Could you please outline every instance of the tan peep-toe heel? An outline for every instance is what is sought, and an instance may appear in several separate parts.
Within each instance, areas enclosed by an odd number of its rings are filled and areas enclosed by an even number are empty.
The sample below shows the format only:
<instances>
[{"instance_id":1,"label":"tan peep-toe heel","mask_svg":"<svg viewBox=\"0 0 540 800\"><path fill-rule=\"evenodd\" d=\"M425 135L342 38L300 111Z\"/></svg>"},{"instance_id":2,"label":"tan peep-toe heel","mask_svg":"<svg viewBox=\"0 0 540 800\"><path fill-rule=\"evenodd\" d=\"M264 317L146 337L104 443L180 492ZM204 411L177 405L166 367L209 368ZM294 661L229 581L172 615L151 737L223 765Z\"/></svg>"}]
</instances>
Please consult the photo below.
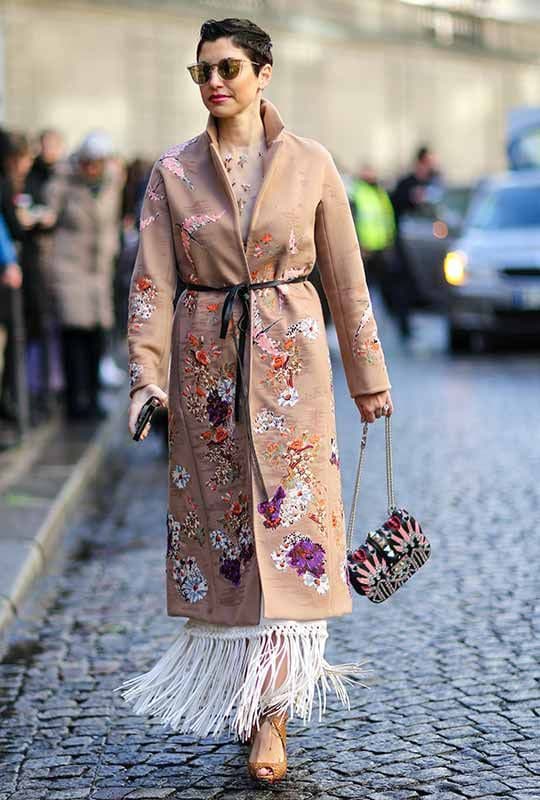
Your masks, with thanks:
<instances>
[{"instance_id":1,"label":"tan peep-toe heel","mask_svg":"<svg viewBox=\"0 0 540 800\"><path fill-rule=\"evenodd\" d=\"M287 769L287 761L286 744L287 734L286 729L287 715L285 714L280 716L276 715L263 715L261 722L261 727L264 722L268 721L271 725L273 730L276 731L280 738L283 746L284 760L278 762L248 761L248 769L249 773L254 779L268 783L273 783L281 779L285 776ZM258 772L262 767L271 770L271 774L259 775ZM256 727L254 727L249 742L251 745L254 741L255 737Z\"/></svg>"}]
</instances>

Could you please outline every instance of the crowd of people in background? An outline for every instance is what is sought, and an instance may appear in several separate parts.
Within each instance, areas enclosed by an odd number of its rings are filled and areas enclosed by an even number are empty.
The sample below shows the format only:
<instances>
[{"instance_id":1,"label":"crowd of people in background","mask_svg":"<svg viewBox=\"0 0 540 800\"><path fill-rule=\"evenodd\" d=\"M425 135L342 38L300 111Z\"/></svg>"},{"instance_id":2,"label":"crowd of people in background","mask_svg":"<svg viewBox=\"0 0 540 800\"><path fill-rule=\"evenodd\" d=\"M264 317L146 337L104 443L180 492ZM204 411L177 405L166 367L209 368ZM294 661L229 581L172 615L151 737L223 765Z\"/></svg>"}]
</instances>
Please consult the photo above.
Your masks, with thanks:
<instances>
[{"instance_id":1,"label":"crowd of people in background","mask_svg":"<svg viewBox=\"0 0 540 800\"><path fill-rule=\"evenodd\" d=\"M68 157L62 133L53 129L43 130L35 143L22 133L0 131L0 449L18 440L21 431L60 409L71 421L95 419L107 414L100 404L100 388L123 383L126 374L116 364L115 353L125 338L129 286L138 244L139 217L151 163L138 158L127 164L115 154L111 138L103 131L91 131ZM418 150L412 171L399 180L392 192L383 187L374 169L366 164L347 186L369 284L378 287L405 340L410 336L410 288L413 278L399 232L402 215L424 201L426 188L439 178L435 157L426 146Z\"/></svg>"},{"instance_id":2,"label":"crowd of people in background","mask_svg":"<svg viewBox=\"0 0 540 800\"><path fill-rule=\"evenodd\" d=\"M122 383L126 375L115 363L114 353L125 334L129 285L137 243L138 217L151 164L138 159L127 165L115 155L110 137L103 131L91 131L68 158L62 133L49 129L42 132L35 143L21 133L0 131L0 449L18 440L21 428L40 422L61 407L69 420L92 420L106 415L98 400L100 387Z\"/></svg>"}]
</instances>

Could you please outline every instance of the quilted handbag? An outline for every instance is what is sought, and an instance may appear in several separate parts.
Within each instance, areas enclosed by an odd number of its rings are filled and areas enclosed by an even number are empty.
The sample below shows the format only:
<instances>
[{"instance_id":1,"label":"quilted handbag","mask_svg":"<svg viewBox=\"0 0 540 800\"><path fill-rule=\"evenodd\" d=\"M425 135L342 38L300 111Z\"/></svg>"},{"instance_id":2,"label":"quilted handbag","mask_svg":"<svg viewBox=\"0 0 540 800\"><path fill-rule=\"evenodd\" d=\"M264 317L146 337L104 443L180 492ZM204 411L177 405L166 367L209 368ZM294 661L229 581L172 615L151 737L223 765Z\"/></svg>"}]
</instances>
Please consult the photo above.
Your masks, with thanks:
<instances>
[{"instance_id":1,"label":"quilted handbag","mask_svg":"<svg viewBox=\"0 0 540 800\"><path fill-rule=\"evenodd\" d=\"M377 604L384 601L406 582L429 558L431 551L431 544L423 533L419 522L405 509L396 507L394 499L390 417L385 415L386 470L388 505L388 518L377 530L367 532L365 542L352 551L352 541L361 474L367 441L368 422L364 423L363 428L351 510L347 530L347 564L350 583L357 592Z\"/></svg>"}]
</instances>

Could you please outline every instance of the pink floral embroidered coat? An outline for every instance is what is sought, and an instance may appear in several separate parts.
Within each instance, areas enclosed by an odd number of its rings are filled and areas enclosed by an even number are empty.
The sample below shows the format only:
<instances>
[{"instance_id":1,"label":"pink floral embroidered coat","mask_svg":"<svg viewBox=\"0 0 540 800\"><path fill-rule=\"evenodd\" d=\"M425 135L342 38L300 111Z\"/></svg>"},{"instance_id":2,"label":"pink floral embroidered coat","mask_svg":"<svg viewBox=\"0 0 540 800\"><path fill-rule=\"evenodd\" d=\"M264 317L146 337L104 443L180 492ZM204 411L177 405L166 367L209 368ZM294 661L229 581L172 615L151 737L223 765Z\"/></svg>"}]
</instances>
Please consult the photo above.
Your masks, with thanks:
<instances>
[{"instance_id":1,"label":"pink floral embroidered coat","mask_svg":"<svg viewBox=\"0 0 540 800\"><path fill-rule=\"evenodd\" d=\"M173 309L177 279L218 287L308 275L316 259L336 329L351 397L390 388L346 191L330 154L321 144L286 131L275 107L265 99L260 107L268 146L264 167L264 181L253 212L247 246L242 241L237 204L217 146L215 122L211 115L205 132L163 154L154 166L144 200L140 244L130 289L129 338L131 392L151 382L169 391L169 496L166 570L168 614L228 625L258 624L262 591L265 617L310 620L342 615L353 610L345 559L345 525L335 421L331 365L321 307L316 288L308 281L249 291L249 326L243 363L253 443L268 496L257 479L243 415L236 423L234 411L236 368L235 331L243 307L237 297L225 339L219 337L225 293L184 289Z\"/></svg>"}]
</instances>

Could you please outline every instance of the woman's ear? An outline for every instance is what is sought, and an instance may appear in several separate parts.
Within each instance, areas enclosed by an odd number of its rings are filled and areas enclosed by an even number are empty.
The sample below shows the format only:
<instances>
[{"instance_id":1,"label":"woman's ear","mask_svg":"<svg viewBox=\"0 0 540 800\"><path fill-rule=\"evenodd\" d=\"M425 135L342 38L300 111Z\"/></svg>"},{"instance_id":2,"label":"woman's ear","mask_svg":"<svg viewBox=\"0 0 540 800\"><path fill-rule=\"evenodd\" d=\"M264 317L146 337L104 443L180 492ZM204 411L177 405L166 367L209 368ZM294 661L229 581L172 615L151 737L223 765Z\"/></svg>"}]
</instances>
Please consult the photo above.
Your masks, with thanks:
<instances>
[{"instance_id":1,"label":"woman's ear","mask_svg":"<svg viewBox=\"0 0 540 800\"><path fill-rule=\"evenodd\" d=\"M265 64L260 71L258 76L259 80L259 89L262 91L269 83L271 79L272 75L272 65L268 64Z\"/></svg>"}]
</instances>

